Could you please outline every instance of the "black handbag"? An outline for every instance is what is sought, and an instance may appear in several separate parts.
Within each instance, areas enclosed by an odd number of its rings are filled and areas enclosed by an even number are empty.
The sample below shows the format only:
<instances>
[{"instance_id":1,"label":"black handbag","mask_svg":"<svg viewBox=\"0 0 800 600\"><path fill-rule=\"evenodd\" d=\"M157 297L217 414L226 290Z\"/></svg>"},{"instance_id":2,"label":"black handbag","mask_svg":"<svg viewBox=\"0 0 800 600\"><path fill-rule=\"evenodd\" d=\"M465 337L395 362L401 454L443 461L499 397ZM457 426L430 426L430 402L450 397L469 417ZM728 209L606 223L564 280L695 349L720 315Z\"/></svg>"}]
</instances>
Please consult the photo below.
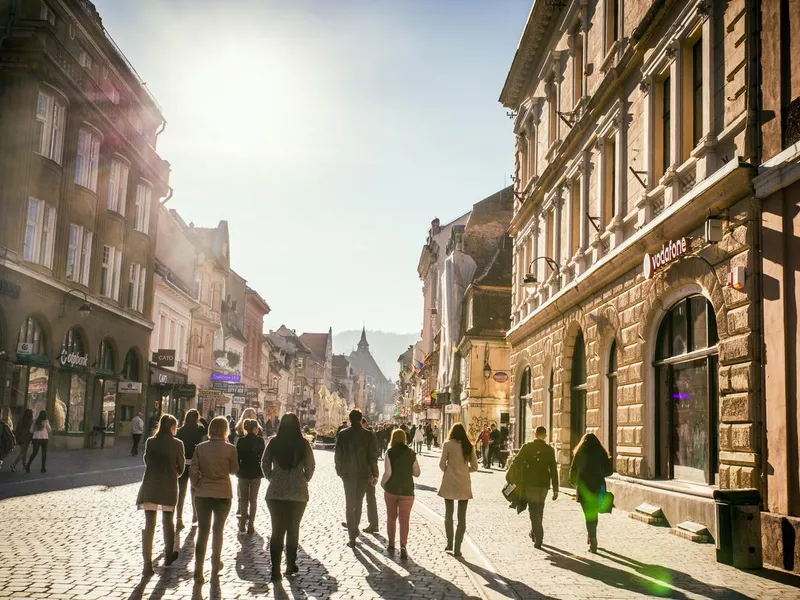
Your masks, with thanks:
<instances>
[{"instance_id":1,"label":"black handbag","mask_svg":"<svg viewBox=\"0 0 800 600\"><path fill-rule=\"evenodd\" d=\"M515 500L515 495L516 485L512 483L507 483L502 489L502 493L507 501L512 502Z\"/></svg>"}]
</instances>

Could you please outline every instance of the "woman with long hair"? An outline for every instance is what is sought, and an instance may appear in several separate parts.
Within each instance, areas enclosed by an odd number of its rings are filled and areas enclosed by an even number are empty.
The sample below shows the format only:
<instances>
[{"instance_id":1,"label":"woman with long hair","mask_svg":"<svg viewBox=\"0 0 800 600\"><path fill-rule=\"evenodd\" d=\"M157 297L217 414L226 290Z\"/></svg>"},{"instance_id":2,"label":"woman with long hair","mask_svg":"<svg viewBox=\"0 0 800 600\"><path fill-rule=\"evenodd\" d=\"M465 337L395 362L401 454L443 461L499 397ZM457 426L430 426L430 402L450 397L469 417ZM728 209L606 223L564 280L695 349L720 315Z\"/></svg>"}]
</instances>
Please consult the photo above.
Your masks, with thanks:
<instances>
[{"instance_id":1,"label":"woman with long hair","mask_svg":"<svg viewBox=\"0 0 800 600\"><path fill-rule=\"evenodd\" d=\"M266 494L266 500L271 517L272 531L270 538L270 551L272 568L271 581L281 580L280 564L285 538L286 556L286 574L291 575L298 572L297 559L300 523L309 498L308 483L314 474L315 462L313 451L308 441L302 434L298 417L292 413L285 413L278 427L276 436L271 439L267 446L262 459L262 470L269 483Z\"/></svg>"},{"instance_id":2,"label":"woman with long hair","mask_svg":"<svg viewBox=\"0 0 800 600\"><path fill-rule=\"evenodd\" d=\"M228 420L223 416L217 416L210 421L208 431L208 440L196 446L190 469L190 476L192 487L195 491L195 502L198 513L198 532L196 543L194 579L200 584L204 581L203 566L213 519L212 558L212 577L217 577L223 566L221 559L224 529L225 522L230 511L232 500L232 488L230 476L238 473L239 467L236 448L227 442L229 431Z\"/></svg>"},{"instance_id":3,"label":"woman with long hair","mask_svg":"<svg viewBox=\"0 0 800 600\"><path fill-rule=\"evenodd\" d=\"M244 426L245 420L250 419L255 420L259 428L258 435L262 435L263 429L261 423L258 419L255 408L249 407L244 409L241 416L235 425L235 429L236 435L240 438L245 436L249 433Z\"/></svg>"},{"instance_id":4,"label":"woman with long hair","mask_svg":"<svg viewBox=\"0 0 800 600\"><path fill-rule=\"evenodd\" d=\"M265 449L265 443L260 434L260 427L257 419L246 419L244 423L244 436L239 438L236 445L239 467L238 478L239 518L239 531L251 535L255 533L254 525L257 507L258 493L263 475L260 463Z\"/></svg>"},{"instance_id":5,"label":"woman with long hair","mask_svg":"<svg viewBox=\"0 0 800 600\"><path fill-rule=\"evenodd\" d=\"M395 550L396 523L399 513L401 558L407 558L407 551L406 547L409 530L410 516L414 501L414 484L413 477L420 477L420 467L415 452L408 447L405 431L397 429L392 432L391 439L391 447L386 454L384 461L384 473L382 481L387 512L388 551L392 554Z\"/></svg>"},{"instance_id":6,"label":"woman with long hair","mask_svg":"<svg viewBox=\"0 0 800 600\"><path fill-rule=\"evenodd\" d=\"M186 467L179 479L179 492L177 508L177 516L176 529L180 531L184 526L182 518L189 480L189 472L196 446L202 442L206 434L206 430L200 423L199 412L195 409L190 409L185 413L183 423L177 434L177 438L181 440L184 447ZM192 525L197 524L197 512L194 499L194 487L191 491L192 513Z\"/></svg>"},{"instance_id":7,"label":"woman with long hair","mask_svg":"<svg viewBox=\"0 0 800 600\"><path fill-rule=\"evenodd\" d=\"M25 410L20 420L17 425L15 432L15 439L20 448L19 453L10 467L11 471L15 471L17 465L21 462L25 468L27 455L33 435L31 430L33 423L33 409L30 408Z\"/></svg>"},{"instance_id":8,"label":"woman with long hair","mask_svg":"<svg viewBox=\"0 0 800 600\"><path fill-rule=\"evenodd\" d=\"M173 516L178 497L178 479L184 470L185 464L183 443L175 437L177 429L177 420L171 414L163 414L160 418L153 436L146 440L143 459L146 466L145 471L136 502L139 509L145 511L145 527L142 531L143 576L148 577L153 575L152 558L152 549L155 533L157 512L161 512L165 553L165 566L171 565L178 557L178 552L174 549L175 535Z\"/></svg>"},{"instance_id":9,"label":"woman with long hair","mask_svg":"<svg viewBox=\"0 0 800 600\"><path fill-rule=\"evenodd\" d=\"M48 420L47 413L45 410L41 410L35 422L31 425L30 430L32 437L33 451L24 469L26 473L29 473L32 464L40 449L42 453L41 462L41 472L46 473L46 466L47 452L49 439L52 434L52 430Z\"/></svg>"},{"instance_id":10,"label":"woman with long hair","mask_svg":"<svg viewBox=\"0 0 800 600\"><path fill-rule=\"evenodd\" d=\"M461 547L466 529L466 514L468 502L472 497L470 473L478 471L478 461L473 445L469 440L466 431L461 423L456 423L451 428L448 441L443 445L439 466L443 473L442 481L438 494L445 499L445 526L447 538L447 546L444 551L452 551L455 557L461 557ZM458 501L458 522L454 541L453 528L454 502Z\"/></svg>"},{"instance_id":11,"label":"woman with long hair","mask_svg":"<svg viewBox=\"0 0 800 600\"><path fill-rule=\"evenodd\" d=\"M588 536L589 552L597 552L597 532L598 516L604 501L606 492L605 477L611 475L613 470L610 458L608 453L594 433L586 433L575 449L573 461L570 470L569 481L577 489L577 496L583 510Z\"/></svg>"}]
</instances>

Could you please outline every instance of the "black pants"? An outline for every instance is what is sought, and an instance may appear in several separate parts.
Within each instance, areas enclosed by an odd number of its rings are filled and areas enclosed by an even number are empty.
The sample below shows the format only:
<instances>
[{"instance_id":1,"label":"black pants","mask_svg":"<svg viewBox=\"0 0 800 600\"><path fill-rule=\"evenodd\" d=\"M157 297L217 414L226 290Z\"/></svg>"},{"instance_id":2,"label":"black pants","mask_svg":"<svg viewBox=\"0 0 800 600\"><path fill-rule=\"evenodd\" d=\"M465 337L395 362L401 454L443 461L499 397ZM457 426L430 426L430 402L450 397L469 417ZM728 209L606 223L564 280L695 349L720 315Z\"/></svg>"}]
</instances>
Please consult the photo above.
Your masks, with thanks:
<instances>
[{"instance_id":1,"label":"black pants","mask_svg":"<svg viewBox=\"0 0 800 600\"><path fill-rule=\"evenodd\" d=\"M39 451L40 447L42 452L41 459L41 469L43 472L46 468L48 441L47 439L33 439L32 442L33 446L33 450L27 465L27 469L30 470L32 464Z\"/></svg>"},{"instance_id":2,"label":"black pants","mask_svg":"<svg viewBox=\"0 0 800 600\"><path fill-rule=\"evenodd\" d=\"M146 563L151 563L151 559L152 547L155 534L157 515L158 511L151 511L145 511L145 528L143 534L143 553ZM174 528L173 513L168 511L162 511L162 521L163 535L165 547L165 558L168 558L174 550L175 533Z\"/></svg>"},{"instance_id":3,"label":"black pants","mask_svg":"<svg viewBox=\"0 0 800 600\"><path fill-rule=\"evenodd\" d=\"M141 434L132 434L132 444L131 455L138 455L138 451L139 445L141 438Z\"/></svg>"},{"instance_id":4,"label":"black pants","mask_svg":"<svg viewBox=\"0 0 800 600\"><path fill-rule=\"evenodd\" d=\"M299 533L300 525L306 506L305 502L278 500L267 500L267 505L271 516L272 530L270 538L270 553L273 572L280 572L280 563L285 541L287 570L296 564L299 541Z\"/></svg>"},{"instance_id":5,"label":"black pants","mask_svg":"<svg viewBox=\"0 0 800 600\"><path fill-rule=\"evenodd\" d=\"M453 547L455 552L459 552L461 547L466 528L466 513L468 504L468 500L458 500L457 523L455 534L455 543L454 545L453 526L454 500L445 499L445 527L448 547Z\"/></svg>"},{"instance_id":6,"label":"black pants","mask_svg":"<svg viewBox=\"0 0 800 600\"><path fill-rule=\"evenodd\" d=\"M182 518L185 501L189 484L189 466L188 464L178 481L179 487L179 492L178 503L176 509L177 521L182 523L183 519ZM192 522L197 521L197 509L195 503L193 489L191 495L191 500L193 517Z\"/></svg>"},{"instance_id":7,"label":"black pants","mask_svg":"<svg viewBox=\"0 0 800 600\"><path fill-rule=\"evenodd\" d=\"M212 527L212 514L213 516L212 559L212 570L218 570L221 556L224 532L224 525L231 508L232 499L197 497L195 501L198 514L198 529L195 554L195 571L202 573L207 547L209 535Z\"/></svg>"},{"instance_id":8,"label":"black pants","mask_svg":"<svg viewBox=\"0 0 800 600\"><path fill-rule=\"evenodd\" d=\"M528 488L526 495L527 495L528 508L531 524L531 530L533 541L537 544L541 544L543 540L543 512L546 499L549 488Z\"/></svg>"},{"instance_id":9,"label":"black pants","mask_svg":"<svg viewBox=\"0 0 800 600\"><path fill-rule=\"evenodd\" d=\"M379 521L376 497L376 486L370 485L368 484L366 488L366 500L368 517L369 527L379 528Z\"/></svg>"},{"instance_id":10,"label":"black pants","mask_svg":"<svg viewBox=\"0 0 800 600\"><path fill-rule=\"evenodd\" d=\"M346 522L350 541L354 542L357 538L363 507L363 503L369 482L365 480L359 480L343 479L345 493L346 507Z\"/></svg>"},{"instance_id":11,"label":"black pants","mask_svg":"<svg viewBox=\"0 0 800 600\"><path fill-rule=\"evenodd\" d=\"M584 514L588 537L596 540L597 534L598 517L599 511L599 498L601 491L594 492L578 489L578 498Z\"/></svg>"}]
</instances>

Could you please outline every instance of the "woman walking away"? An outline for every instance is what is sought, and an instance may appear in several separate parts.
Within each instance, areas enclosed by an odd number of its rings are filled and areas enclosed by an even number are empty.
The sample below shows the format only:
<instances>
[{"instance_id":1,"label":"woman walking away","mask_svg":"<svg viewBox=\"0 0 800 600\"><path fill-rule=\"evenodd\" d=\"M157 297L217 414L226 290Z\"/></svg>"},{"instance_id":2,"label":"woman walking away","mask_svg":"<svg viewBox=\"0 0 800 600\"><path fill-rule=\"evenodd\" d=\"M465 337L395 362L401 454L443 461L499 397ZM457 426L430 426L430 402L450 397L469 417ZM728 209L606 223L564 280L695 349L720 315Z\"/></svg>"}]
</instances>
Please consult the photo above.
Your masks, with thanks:
<instances>
[{"instance_id":1,"label":"woman walking away","mask_svg":"<svg viewBox=\"0 0 800 600\"><path fill-rule=\"evenodd\" d=\"M239 518L239 531L255 534L254 523L258 499L258 493L263 475L261 468L261 460L264 453L265 445L264 439L260 435L261 429L257 419L245 419L243 430L245 436L240 438L236 444L239 468L238 476Z\"/></svg>"},{"instance_id":2,"label":"woman walking away","mask_svg":"<svg viewBox=\"0 0 800 600\"><path fill-rule=\"evenodd\" d=\"M262 435L263 431L262 425L257 416L256 409L249 407L244 409L242 414L235 426L235 432L238 437L243 437L247 435L247 431L244 425L246 420L249 419L255 420L259 428L258 435Z\"/></svg>"},{"instance_id":3,"label":"woman walking away","mask_svg":"<svg viewBox=\"0 0 800 600\"><path fill-rule=\"evenodd\" d=\"M576 488L578 498L584 513L588 535L589 550L593 553L597 551L597 533L598 515L604 499L606 491L605 477L611 475L613 471L609 455L595 434L586 433L575 450L568 481Z\"/></svg>"},{"instance_id":4,"label":"woman walking away","mask_svg":"<svg viewBox=\"0 0 800 600\"><path fill-rule=\"evenodd\" d=\"M405 432L397 428L391 435L391 447L387 453L384 462L384 474L382 480L387 511L388 552L395 553L395 541L396 523L399 511L401 558L407 558L407 544L410 516L414 500L414 484L413 477L420 477L420 468L415 452L408 447Z\"/></svg>"},{"instance_id":5,"label":"woman walking away","mask_svg":"<svg viewBox=\"0 0 800 600\"><path fill-rule=\"evenodd\" d=\"M26 409L17 425L15 432L15 439L20 448L19 452L11 466L11 471L15 471L20 461L25 468L27 455L32 439L33 413L33 409Z\"/></svg>"},{"instance_id":6,"label":"woman walking away","mask_svg":"<svg viewBox=\"0 0 800 600\"><path fill-rule=\"evenodd\" d=\"M416 452L421 453L422 451L422 446L425 439L423 429L419 426L415 431L413 439L414 445Z\"/></svg>"},{"instance_id":7,"label":"woman walking away","mask_svg":"<svg viewBox=\"0 0 800 600\"><path fill-rule=\"evenodd\" d=\"M461 557L461 546L466 528L466 514L468 502L472 497L470 473L478 471L478 463L474 448L467 435L462 423L455 423L451 429L449 435L449 440L443 445L442 454L439 465L444 474L438 495L445 499L445 526L447 538L447 546L445 551L452 551L455 557ZM454 501L458 501L458 522L455 534L455 544L453 534Z\"/></svg>"},{"instance_id":8,"label":"woman walking away","mask_svg":"<svg viewBox=\"0 0 800 600\"><path fill-rule=\"evenodd\" d=\"M52 430L48 420L46 411L41 410L35 422L30 429L32 436L33 451L24 470L29 473L32 464L40 449L42 453L41 462L41 472L46 474L46 464L48 443L49 439L52 434Z\"/></svg>"},{"instance_id":9,"label":"woman walking away","mask_svg":"<svg viewBox=\"0 0 800 600\"><path fill-rule=\"evenodd\" d=\"M194 580L200 584L204 581L203 568L213 516L212 560L212 577L217 577L223 566L221 559L224 529L225 522L230 511L232 500L232 488L230 475L238 473L239 467L236 448L227 442L229 431L228 420L223 416L217 416L210 421L208 433L209 440L199 444L195 449L190 470L190 478L195 494L195 501L198 514L198 534L196 542Z\"/></svg>"},{"instance_id":10,"label":"woman walking away","mask_svg":"<svg viewBox=\"0 0 800 600\"><path fill-rule=\"evenodd\" d=\"M291 575L298 572L297 559L300 523L308 501L308 483L315 472L315 461L312 449L307 439L303 437L297 415L287 412L282 418L277 429L277 435L269 441L262 459L262 470L269 483L266 494L266 500L271 517L272 529L270 540L270 550L272 569L271 581L281 580L280 564L285 538L286 542L286 574Z\"/></svg>"},{"instance_id":11,"label":"woman walking away","mask_svg":"<svg viewBox=\"0 0 800 600\"><path fill-rule=\"evenodd\" d=\"M144 475L137 498L137 504L140 510L145 510L145 527L142 532L143 577L153 576L152 559L152 549L156 525L156 516L159 510L162 514L163 535L165 546L165 567L170 565L178 558L178 552L174 550L174 530L173 515L178 497L178 479L185 469L183 443L175 437L178 422L171 414L163 414L160 419L153 437L149 438L145 444L144 461L146 466Z\"/></svg>"},{"instance_id":12,"label":"woman walking away","mask_svg":"<svg viewBox=\"0 0 800 600\"><path fill-rule=\"evenodd\" d=\"M177 508L177 518L176 529L180 532L184 527L182 518L189 480L190 468L196 446L202 442L206 434L206 430L200 423L199 412L195 409L190 409L185 414L182 426L177 433L177 438L181 440L184 447L186 467L179 480L179 492ZM197 512L194 500L194 487L192 487L191 495L192 513L192 526L197 523Z\"/></svg>"}]
</instances>

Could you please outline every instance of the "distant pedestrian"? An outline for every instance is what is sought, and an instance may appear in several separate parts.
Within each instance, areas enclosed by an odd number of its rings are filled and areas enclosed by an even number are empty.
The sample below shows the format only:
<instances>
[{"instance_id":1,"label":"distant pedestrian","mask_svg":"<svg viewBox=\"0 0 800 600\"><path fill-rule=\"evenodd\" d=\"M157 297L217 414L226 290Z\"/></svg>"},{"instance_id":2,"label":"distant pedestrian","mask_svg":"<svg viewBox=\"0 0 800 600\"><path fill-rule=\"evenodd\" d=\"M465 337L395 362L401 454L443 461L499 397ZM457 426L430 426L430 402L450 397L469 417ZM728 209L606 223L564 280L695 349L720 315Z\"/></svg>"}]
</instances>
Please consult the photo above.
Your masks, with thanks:
<instances>
[{"instance_id":1,"label":"distant pedestrian","mask_svg":"<svg viewBox=\"0 0 800 600\"><path fill-rule=\"evenodd\" d=\"M594 433L586 433L574 451L574 458L570 469L569 480L576 488L578 499L583 510L587 529L589 548L590 552L597 552L597 532L598 516L604 501L606 492L606 486L605 477L611 475L613 471L610 456Z\"/></svg>"},{"instance_id":2,"label":"distant pedestrian","mask_svg":"<svg viewBox=\"0 0 800 600\"><path fill-rule=\"evenodd\" d=\"M378 451L374 436L362 428L362 413L356 409L349 413L350 426L339 433L335 449L335 466L337 475L342 479L345 491L346 509L346 522L349 536L348 547L355 548L363 506L364 497L368 486L376 486L379 473L377 463Z\"/></svg>"},{"instance_id":3,"label":"distant pedestrian","mask_svg":"<svg viewBox=\"0 0 800 600\"><path fill-rule=\"evenodd\" d=\"M236 448L228 443L229 427L228 420L223 416L217 416L210 422L208 433L209 440L199 444L195 449L190 470L190 477L195 494L195 501L198 513L198 532L195 544L195 563L194 580L199 583L204 582L203 568L213 516L212 560L212 577L217 577L223 566L221 559L225 522L230 511L232 500L232 488L230 476L238 473L239 466Z\"/></svg>"},{"instance_id":4,"label":"distant pedestrian","mask_svg":"<svg viewBox=\"0 0 800 600\"><path fill-rule=\"evenodd\" d=\"M433 435L433 428L430 424L426 425L424 434L425 436L425 441L426 447L428 452L430 452L433 441L434 436Z\"/></svg>"},{"instance_id":5,"label":"distant pedestrian","mask_svg":"<svg viewBox=\"0 0 800 600\"><path fill-rule=\"evenodd\" d=\"M414 449L415 449L417 453L421 453L423 444L425 438L423 430L420 426L415 431L413 438L414 445Z\"/></svg>"},{"instance_id":6,"label":"distant pedestrian","mask_svg":"<svg viewBox=\"0 0 800 600\"><path fill-rule=\"evenodd\" d=\"M11 471L15 471L17 465L21 462L25 468L27 455L31 442L33 434L31 430L33 423L33 409L26 409L17 425L15 432L15 439L20 448L19 452L11 466Z\"/></svg>"},{"instance_id":7,"label":"distant pedestrian","mask_svg":"<svg viewBox=\"0 0 800 600\"><path fill-rule=\"evenodd\" d=\"M238 477L239 521L239 531L251 535L255 533L254 525L257 507L258 497L261 481L264 476L261 467L261 462L265 447L265 442L261 435L261 429L257 419L245 419L243 426L244 437L240 437L236 445L239 468Z\"/></svg>"},{"instance_id":8,"label":"distant pedestrian","mask_svg":"<svg viewBox=\"0 0 800 600\"><path fill-rule=\"evenodd\" d=\"M501 436L500 432L497 428L496 424L492 423L490 429L490 434L488 456L489 468L493 467L494 460L497 459L499 465L501 462L500 448L501 440Z\"/></svg>"},{"instance_id":9,"label":"distant pedestrian","mask_svg":"<svg viewBox=\"0 0 800 600\"><path fill-rule=\"evenodd\" d=\"M234 430L237 437L242 437L248 434L247 433L244 423L247 419L255 420L259 428L258 435L262 435L263 429L261 422L258 420L256 410L252 406L244 409L238 421L236 422Z\"/></svg>"},{"instance_id":10,"label":"distant pedestrian","mask_svg":"<svg viewBox=\"0 0 800 600\"><path fill-rule=\"evenodd\" d=\"M177 508L177 516L176 529L180 532L184 527L182 516L190 478L190 470L195 449L206 437L206 430L200 423L199 412L195 409L191 409L185 412L183 423L177 434L177 438L181 440L184 447L186 467L179 479L179 494ZM195 491L193 485L190 496L192 508L192 525L196 525L198 513L195 502Z\"/></svg>"},{"instance_id":11,"label":"distant pedestrian","mask_svg":"<svg viewBox=\"0 0 800 600\"><path fill-rule=\"evenodd\" d=\"M231 445L235 445L237 435L236 430L236 423L232 416L228 416L227 421L229 426L228 441Z\"/></svg>"},{"instance_id":12,"label":"distant pedestrian","mask_svg":"<svg viewBox=\"0 0 800 600\"><path fill-rule=\"evenodd\" d=\"M368 522L368 526L364 531L368 533L374 534L379 532L379 520L376 496L376 485L369 485L366 489L366 498ZM375 440L376 447L380 448L380 444L374 431L369 427L366 419L362 417L362 427L372 435Z\"/></svg>"},{"instance_id":13,"label":"distant pedestrian","mask_svg":"<svg viewBox=\"0 0 800 600\"><path fill-rule=\"evenodd\" d=\"M438 426L434 426L433 431L433 439L434 447L438 448L440 445L439 434L440 436L440 431Z\"/></svg>"},{"instance_id":14,"label":"distant pedestrian","mask_svg":"<svg viewBox=\"0 0 800 600\"><path fill-rule=\"evenodd\" d=\"M547 433L546 429L540 426L536 428L534 441L524 444L516 456L506 476L507 482L515 485L518 497L527 504L531 522L531 529L530 536L536 548L541 548L543 541L543 511L548 492L552 483L553 494L552 499L556 500L559 490L558 471L553 448L545 441Z\"/></svg>"},{"instance_id":15,"label":"distant pedestrian","mask_svg":"<svg viewBox=\"0 0 800 600\"><path fill-rule=\"evenodd\" d=\"M32 464L40 449L42 453L41 462L41 472L46 473L46 466L47 452L49 439L52 434L52 430L48 420L46 411L42 410L35 421L30 430L32 437L33 451L25 468L25 472L29 473Z\"/></svg>"},{"instance_id":16,"label":"distant pedestrian","mask_svg":"<svg viewBox=\"0 0 800 600\"><path fill-rule=\"evenodd\" d=\"M416 448L415 443L416 445L415 439L417 428L417 424L412 424L410 428L407 432L407 438L409 443L412 447Z\"/></svg>"},{"instance_id":17,"label":"distant pedestrian","mask_svg":"<svg viewBox=\"0 0 800 600\"><path fill-rule=\"evenodd\" d=\"M145 527L142 531L143 577L153 576L152 557L152 549L155 533L157 512L162 512L162 523L165 548L165 566L171 565L178 557L178 553L174 548L175 536L173 516L178 497L178 478L185 468L183 443L174 437L177 429L177 421L171 414L163 414L153 436L146 440L144 455L145 471L136 502L139 509L145 511Z\"/></svg>"},{"instance_id":18,"label":"distant pedestrian","mask_svg":"<svg viewBox=\"0 0 800 600\"><path fill-rule=\"evenodd\" d=\"M131 426L132 443L131 456L135 456L138 455L138 451L141 438L144 431L144 422L140 411L131 421Z\"/></svg>"},{"instance_id":19,"label":"distant pedestrian","mask_svg":"<svg viewBox=\"0 0 800 600\"><path fill-rule=\"evenodd\" d=\"M480 444L480 448L483 467L488 470L489 466L489 450L490 436L491 432L487 424L484 426L476 441L476 445Z\"/></svg>"},{"instance_id":20,"label":"distant pedestrian","mask_svg":"<svg viewBox=\"0 0 800 600\"><path fill-rule=\"evenodd\" d=\"M449 435L449 439L443 446L439 467L444 472L438 495L445 499L445 527L447 539L447 546L445 551L452 551L455 557L461 557L461 547L466 529L466 514L468 503L472 496L470 473L478 470L478 463L474 448L467 435L462 423L457 423L452 426ZM458 522L454 540L453 525L454 504L458 501Z\"/></svg>"},{"instance_id":21,"label":"distant pedestrian","mask_svg":"<svg viewBox=\"0 0 800 600\"><path fill-rule=\"evenodd\" d=\"M270 550L272 570L271 581L281 580L280 565L285 539L286 557L286 572L288 576L298 572L297 557L300 524L309 498L308 485L315 471L315 459L310 443L301 433L299 420L294 413L286 413L281 420L276 434L267 445L261 465L264 476L269 480L266 497L272 525L272 531L270 537Z\"/></svg>"},{"instance_id":22,"label":"distant pedestrian","mask_svg":"<svg viewBox=\"0 0 800 600\"><path fill-rule=\"evenodd\" d=\"M395 550L396 523L399 514L401 558L407 558L407 544L409 529L410 516L414 501L414 484L413 477L420 477L420 467L415 452L408 447L405 431L398 429L392 433L391 446L384 460L384 473L382 481L387 512L387 528L388 546L387 550L392 554Z\"/></svg>"}]
</instances>

